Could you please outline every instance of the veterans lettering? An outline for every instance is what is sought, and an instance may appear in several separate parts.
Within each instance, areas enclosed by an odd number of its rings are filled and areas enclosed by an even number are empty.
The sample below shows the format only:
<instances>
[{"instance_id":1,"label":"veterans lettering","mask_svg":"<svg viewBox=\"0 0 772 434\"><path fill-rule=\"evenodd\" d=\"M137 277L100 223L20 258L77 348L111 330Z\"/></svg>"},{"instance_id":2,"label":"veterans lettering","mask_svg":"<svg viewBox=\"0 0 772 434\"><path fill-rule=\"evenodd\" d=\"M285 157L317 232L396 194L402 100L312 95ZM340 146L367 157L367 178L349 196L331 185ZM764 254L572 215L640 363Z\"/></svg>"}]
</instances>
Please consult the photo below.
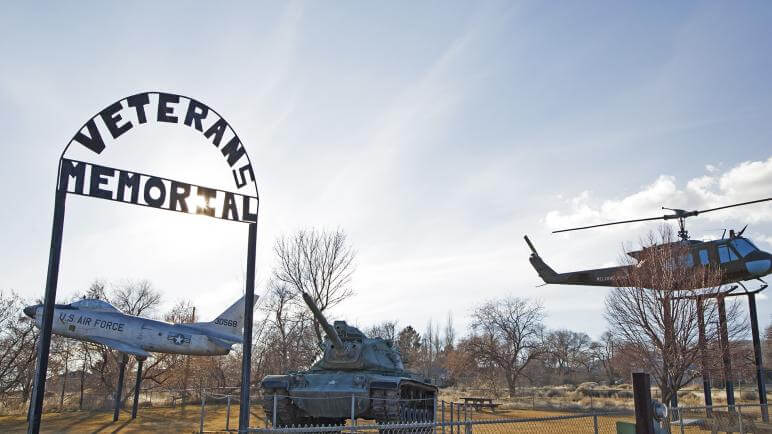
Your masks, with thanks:
<instances>
[{"instance_id":1,"label":"veterans lettering","mask_svg":"<svg viewBox=\"0 0 772 434\"><path fill-rule=\"evenodd\" d=\"M155 122L162 123L174 123L184 125L199 131L207 141L220 150L221 156L231 169L238 190L254 180L254 173L244 147L232 127L214 110L200 102L184 96L159 92L146 92L127 97L112 104L90 119L86 123L75 135L70 143L75 142L100 155L106 147L104 137L108 136L115 139L139 125Z\"/></svg>"}]
</instances>

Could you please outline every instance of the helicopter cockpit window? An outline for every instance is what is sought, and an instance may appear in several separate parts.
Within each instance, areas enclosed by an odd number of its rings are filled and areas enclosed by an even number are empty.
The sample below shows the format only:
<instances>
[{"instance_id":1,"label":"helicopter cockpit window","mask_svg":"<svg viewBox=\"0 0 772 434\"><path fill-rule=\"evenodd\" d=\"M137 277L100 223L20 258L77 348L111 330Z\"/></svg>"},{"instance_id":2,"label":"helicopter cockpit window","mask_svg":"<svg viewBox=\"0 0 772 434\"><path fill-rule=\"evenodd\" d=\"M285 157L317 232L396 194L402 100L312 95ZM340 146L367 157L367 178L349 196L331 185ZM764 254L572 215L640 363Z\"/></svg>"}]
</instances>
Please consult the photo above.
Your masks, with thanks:
<instances>
[{"instance_id":1,"label":"helicopter cockpit window","mask_svg":"<svg viewBox=\"0 0 772 434\"><path fill-rule=\"evenodd\" d=\"M709 265L709 255L707 249L703 249L699 251L700 262L703 266L708 265Z\"/></svg>"},{"instance_id":2,"label":"helicopter cockpit window","mask_svg":"<svg viewBox=\"0 0 772 434\"><path fill-rule=\"evenodd\" d=\"M750 242L744 239L736 239L731 241L732 245L742 258L746 256L753 251L758 250Z\"/></svg>"},{"instance_id":3,"label":"helicopter cockpit window","mask_svg":"<svg viewBox=\"0 0 772 434\"><path fill-rule=\"evenodd\" d=\"M737 254L725 244L723 244L718 246L718 250L720 262L724 263L739 259L738 258Z\"/></svg>"}]
</instances>

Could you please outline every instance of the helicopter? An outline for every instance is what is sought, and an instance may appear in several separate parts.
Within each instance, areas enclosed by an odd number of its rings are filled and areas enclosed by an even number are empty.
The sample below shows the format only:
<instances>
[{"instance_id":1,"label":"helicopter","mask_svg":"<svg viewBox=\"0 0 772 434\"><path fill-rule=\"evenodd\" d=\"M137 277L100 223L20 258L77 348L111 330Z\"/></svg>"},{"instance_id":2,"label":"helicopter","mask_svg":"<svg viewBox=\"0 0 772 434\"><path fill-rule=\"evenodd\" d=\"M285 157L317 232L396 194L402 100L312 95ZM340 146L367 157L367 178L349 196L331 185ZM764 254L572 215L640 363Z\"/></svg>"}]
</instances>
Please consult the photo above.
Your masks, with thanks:
<instances>
[{"instance_id":1,"label":"helicopter","mask_svg":"<svg viewBox=\"0 0 772 434\"><path fill-rule=\"evenodd\" d=\"M748 205L772 200L772 197L746 202L733 204L709 209L688 211L679 209L661 207L674 213L655 217L612 222L553 231L552 233L558 233L613 225L656 220L678 220L679 228L677 234L680 240L660 246L679 244L688 248L688 253L681 258L681 263L688 267L701 266L721 267L721 284L738 283L742 286L742 281L757 280L765 284L762 278L772 272L772 254L759 249L747 238L742 236L748 225L738 232L730 229L728 238L726 238L726 229L720 240L702 241L691 240L686 229L686 219L705 213L733 207ZM524 238L531 251L529 261L546 284L555 284L616 287L618 274L635 264L562 273L557 273L542 260L527 234ZM644 250L627 252L633 259L640 260Z\"/></svg>"}]
</instances>

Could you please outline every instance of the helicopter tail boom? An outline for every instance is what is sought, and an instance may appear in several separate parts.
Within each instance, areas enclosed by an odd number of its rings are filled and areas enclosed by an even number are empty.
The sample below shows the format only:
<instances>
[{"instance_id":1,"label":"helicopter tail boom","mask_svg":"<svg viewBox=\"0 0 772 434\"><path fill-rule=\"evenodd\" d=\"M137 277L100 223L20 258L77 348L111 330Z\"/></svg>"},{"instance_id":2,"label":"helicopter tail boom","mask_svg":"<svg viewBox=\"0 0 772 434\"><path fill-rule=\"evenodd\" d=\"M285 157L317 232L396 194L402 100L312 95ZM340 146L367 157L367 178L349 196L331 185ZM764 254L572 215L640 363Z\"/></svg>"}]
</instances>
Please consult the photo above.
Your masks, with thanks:
<instances>
[{"instance_id":1,"label":"helicopter tail boom","mask_svg":"<svg viewBox=\"0 0 772 434\"><path fill-rule=\"evenodd\" d=\"M597 286L616 286L615 277L619 272L629 266L621 266L579 271L564 273L558 273L548 266L538 254L535 248L528 237L526 235L524 238L532 253L529 259L529 261L540 277L547 284L561 284L574 285Z\"/></svg>"}]
</instances>

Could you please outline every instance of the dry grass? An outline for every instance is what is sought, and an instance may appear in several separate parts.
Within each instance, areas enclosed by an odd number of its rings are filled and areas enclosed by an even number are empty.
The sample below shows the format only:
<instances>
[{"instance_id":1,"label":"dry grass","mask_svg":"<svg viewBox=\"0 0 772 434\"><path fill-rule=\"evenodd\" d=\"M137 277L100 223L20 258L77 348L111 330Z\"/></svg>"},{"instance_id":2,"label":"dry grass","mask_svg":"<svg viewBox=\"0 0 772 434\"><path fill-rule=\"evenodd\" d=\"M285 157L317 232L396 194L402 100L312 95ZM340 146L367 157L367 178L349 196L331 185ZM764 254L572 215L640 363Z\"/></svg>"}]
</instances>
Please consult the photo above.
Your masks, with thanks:
<instances>
[{"instance_id":1,"label":"dry grass","mask_svg":"<svg viewBox=\"0 0 772 434\"><path fill-rule=\"evenodd\" d=\"M112 412L102 411L93 411L54 413L44 413L40 432L51 433L69 432L108 433L177 432L190 433L199 432L199 407L190 405L185 408L140 408L137 419L131 421L129 412L121 412L119 421L112 423ZM570 411L552 411L500 409L494 412L489 410L479 411L469 411L468 417L473 420L508 418L541 418L572 414ZM225 429L226 408L222 405L207 405L204 429L208 431L221 431ZM0 433L25 433L27 425L24 416L0 416ZM257 405L252 405L252 426L262 426L263 411ZM234 404L231 409L230 429L238 426L238 407ZM615 420L632 420L632 417L624 416L620 417L603 417L601 422L605 421L611 426ZM445 420L449 420L449 408L446 408ZM441 418L439 408L437 418Z\"/></svg>"},{"instance_id":2,"label":"dry grass","mask_svg":"<svg viewBox=\"0 0 772 434\"><path fill-rule=\"evenodd\" d=\"M139 408L136 420L130 420L130 411L122 411L117 422L112 421L113 411L92 411L53 413L44 413L41 424L41 432L51 433L56 432L125 433L160 432L185 432L189 433L198 432L199 428L200 407L194 405L190 405L183 408ZM225 430L226 407L222 405L211 405L207 406L204 429L210 431ZM27 425L25 416L2 416L0 420L0 432L7 433L25 433ZM238 427L238 405L231 405L230 428ZM263 418L263 414L259 406L253 404L251 409L252 419L252 425L257 424L257 417Z\"/></svg>"},{"instance_id":3,"label":"dry grass","mask_svg":"<svg viewBox=\"0 0 772 434\"><path fill-rule=\"evenodd\" d=\"M568 385L520 388L516 397L508 397L506 391L500 390L496 392L488 390L460 388L441 389L440 399L451 402L461 402L463 397L475 396L492 397L501 409L524 409L582 411L594 410L599 411L630 410L634 409L632 386L627 384L610 387L589 383L583 383L577 386ZM704 405L704 396L701 386L691 386L679 390L679 406L695 407ZM744 387L734 390L737 404L758 404L756 388ZM724 390L714 387L712 393L713 405L726 405L726 395ZM652 395L654 399L660 400L659 389L652 388Z\"/></svg>"},{"instance_id":4,"label":"dry grass","mask_svg":"<svg viewBox=\"0 0 772 434\"><path fill-rule=\"evenodd\" d=\"M468 414L473 420L507 418L540 418L581 413L586 413L592 404L592 411L612 411L633 408L632 399L624 399L617 396L605 397L594 397L609 395L603 386L593 387L579 387L563 386L527 389L525 397L516 398L498 397L494 402L501 404L495 412L488 409L481 411L469 410ZM45 432L139 433L144 432L199 432L199 405L189 405L184 408L140 408L137 419L132 421L129 412L123 410L118 422L112 422L112 411L92 411L53 413L44 413L40 431ZM208 431L220 431L225 429L226 409L224 405L207 404L204 429ZM0 416L0 433L22 433L26 431L26 421L24 415L16 416ZM482 391L458 388L441 389L440 399L449 402L462 402L461 397L478 396L493 396ZM679 401L682 406L703 406L702 388L693 387L682 390L679 394ZM262 426L263 413L258 403L252 403L252 426ZM600 417L601 423L610 427L618 420L632 420L632 416ZM235 402L231 407L230 428L238 426L238 406ZM727 401L723 392L715 388L713 396L714 404L721 405ZM750 397L746 390L736 392L738 398ZM445 420L449 419L450 408L446 405ZM625 391L625 386L614 389Z\"/></svg>"}]
</instances>

